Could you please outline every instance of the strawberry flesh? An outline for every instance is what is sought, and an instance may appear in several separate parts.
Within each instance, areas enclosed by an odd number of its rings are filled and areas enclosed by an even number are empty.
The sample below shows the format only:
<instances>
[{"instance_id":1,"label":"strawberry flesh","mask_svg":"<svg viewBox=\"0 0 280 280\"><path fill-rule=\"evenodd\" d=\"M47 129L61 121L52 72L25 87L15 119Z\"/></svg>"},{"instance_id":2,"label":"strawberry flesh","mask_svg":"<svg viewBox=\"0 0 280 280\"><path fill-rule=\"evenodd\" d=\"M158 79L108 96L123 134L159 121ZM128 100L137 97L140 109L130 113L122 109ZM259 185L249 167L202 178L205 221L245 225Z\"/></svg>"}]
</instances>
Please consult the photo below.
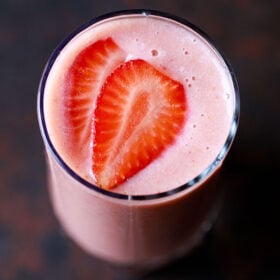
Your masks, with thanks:
<instances>
[{"instance_id":1,"label":"strawberry flesh","mask_svg":"<svg viewBox=\"0 0 280 280\"><path fill-rule=\"evenodd\" d=\"M112 72L105 81L96 102L96 106L94 110L92 168L98 186L107 189L112 189L140 171L161 155L164 150L173 143L184 125L187 106L185 92L183 85L167 76L145 61L140 59L124 62Z\"/></svg>"},{"instance_id":2,"label":"strawberry flesh","mask_svg":"<svg viewBox=\"0 0 280 280\"><path fill-rule=\"evenodd\" d=\"M100 40L93 43L88 46L77 55L67 72L65 76L64 89L64 106L65 132L68 138L65 145L69 145L68 150L71 152L82 161L89 157L90 144L92 141L92 117L94 108L95 100L106 78L117 66L125 61L126 54L110 37L104 40Z\"/></svg>"}]
</instances>

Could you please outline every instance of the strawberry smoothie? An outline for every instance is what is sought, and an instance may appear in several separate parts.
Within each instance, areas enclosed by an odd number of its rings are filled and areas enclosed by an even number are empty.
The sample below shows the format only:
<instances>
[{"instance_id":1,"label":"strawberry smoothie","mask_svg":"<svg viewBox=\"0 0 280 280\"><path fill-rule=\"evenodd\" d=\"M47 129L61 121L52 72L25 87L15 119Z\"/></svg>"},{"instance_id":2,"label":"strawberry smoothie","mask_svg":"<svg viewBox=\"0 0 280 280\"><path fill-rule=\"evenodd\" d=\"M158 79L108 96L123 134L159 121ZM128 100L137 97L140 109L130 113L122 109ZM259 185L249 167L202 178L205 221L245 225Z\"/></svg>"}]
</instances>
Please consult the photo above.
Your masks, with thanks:
<instances>
[{"instance_id":1,"label":"strawberry smoothie","mask_svg":"<svg viewBox=\"0 0 280 280\"><path fill-rule=\"evenodd\" d=\"M50 191L55 211L64 228L75 241L88 252L105 260L125 265L158 265L187 252L198 242L212 219L219 190L216 177L235 135L238 118L238 104L237 87L232 72L220 54L198 29L186 22L155 12L133 11L108 15L90 22L71 35L54 52L46 68L41 81L38 100L39 120L48 158Z\"/></svg>"}]
</instances>

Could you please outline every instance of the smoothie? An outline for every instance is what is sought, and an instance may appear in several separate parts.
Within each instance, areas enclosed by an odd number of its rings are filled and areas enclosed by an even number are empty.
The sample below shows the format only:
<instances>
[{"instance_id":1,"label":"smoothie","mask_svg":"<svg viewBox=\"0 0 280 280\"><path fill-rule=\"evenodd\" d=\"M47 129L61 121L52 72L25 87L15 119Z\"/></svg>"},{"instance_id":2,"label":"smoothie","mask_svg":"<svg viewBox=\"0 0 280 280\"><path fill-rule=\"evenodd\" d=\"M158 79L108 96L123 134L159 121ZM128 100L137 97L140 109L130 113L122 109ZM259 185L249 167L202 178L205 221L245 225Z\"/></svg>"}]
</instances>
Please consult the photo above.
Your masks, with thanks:
<instances>
[{"instance_id":1,"label":"smoothie","mask_svg":"<svg viewBox=\"0 0 280 280\"><path fill-rule=\"evenodd\" d=\"M219 189L215 179L234 137L238 116L238 103L234 78L224 59L207 39L195 28L189 24L155 12L134 11L110 15L91 22L81 28L60 45L51 58L42 78L39 95L39 119L46 146L49 168L50 191L56 214L70 236L91 254L116 263L135 265L159 264L185 253L197 243L212 217Z\"/></svg>"}]
</instances>

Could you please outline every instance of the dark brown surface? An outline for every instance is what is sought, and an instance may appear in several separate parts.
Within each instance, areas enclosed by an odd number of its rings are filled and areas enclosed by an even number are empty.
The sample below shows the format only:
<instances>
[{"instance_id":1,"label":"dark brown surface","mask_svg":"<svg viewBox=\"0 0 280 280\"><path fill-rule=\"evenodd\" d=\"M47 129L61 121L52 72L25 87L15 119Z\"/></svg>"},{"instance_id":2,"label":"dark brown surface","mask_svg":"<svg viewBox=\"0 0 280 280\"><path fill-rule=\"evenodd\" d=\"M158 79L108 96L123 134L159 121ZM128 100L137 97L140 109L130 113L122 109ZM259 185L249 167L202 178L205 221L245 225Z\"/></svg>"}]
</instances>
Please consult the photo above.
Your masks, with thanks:
<instances>
[{"instance_id":1,"label":"dark brown surface","mask_svg":"<svg viewBox=\"0 0 280 280\"><path fill-rule=\"evenodd\" d=\"M195 1L176 0L170 1L85 1L64 0L60 1L18 0L0 0L0 102L1 106L0 139L0 279L110 279L112 271L83 252L64 235L54 215L48 198L43 147L36 119L36 98L39 81L45 63L54 47L75 28L83 22L98 15L115 10L145 7L169 12L185 18L196 24L209 34L230 60L239 81L241 100L241 120L238 135L226 165L222 181L226 189L226 201L223 206L223 210L214 228L200 248L187 257L163 269L148 275L142 279L168 279L247 280L280 279L280 232L279 227L280 199L278 195L279 184L274 181L278 179L280 151L279 144L279 69L280 61L279 20L280 2L276 0Z\"/></svg>"}]
</instances>

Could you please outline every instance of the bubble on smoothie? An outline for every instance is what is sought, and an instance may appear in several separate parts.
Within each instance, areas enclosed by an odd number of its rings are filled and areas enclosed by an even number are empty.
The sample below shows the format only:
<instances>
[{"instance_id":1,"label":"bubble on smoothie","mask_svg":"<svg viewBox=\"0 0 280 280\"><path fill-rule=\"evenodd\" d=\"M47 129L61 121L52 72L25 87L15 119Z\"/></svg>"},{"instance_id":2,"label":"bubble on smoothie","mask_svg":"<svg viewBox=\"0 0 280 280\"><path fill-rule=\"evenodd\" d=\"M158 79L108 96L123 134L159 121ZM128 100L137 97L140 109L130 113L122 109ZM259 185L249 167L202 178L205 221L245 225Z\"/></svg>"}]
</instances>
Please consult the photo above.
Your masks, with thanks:
<instances>
[{"instance_id":1,"label":"bubble on smoothie","mask_svg":"<svg viewBox=\"0 0 280 280\"><path fill-rule=\"evenodd\" d=\"M128 54L125 60L126 62L137 58L136 56L132 54Z\"/></svg>"},{"instance_id":2,"label":"bubble on smoothie","mask_svg":"<svg viewBox=\"0 0 280 280\"><path fill-rule=\"evenodd\" d=\"M157 51L159 50L153 49L151 51L152 56L158 56L159 52Z\"/></svg>"},{"instance_id":3,"label":"bubble on smoothie","mask_svg":"<svg viewBox=\"0 0 280 280\"><path fill-rule=\"evenodd\" d=\"M192 79L193 81L197 79L196 78L195 76L192 76Z\"/></svg>"},{"instance_id":4,"label":"bubble on smoothie","mask_svg":"<svg viewBox=\"0 0 280 280\"><path fill-rule=\"evenodd\" d=\"M189 54L188 49L187 51L184 47L183 50L184 55L188 55Z\"/></svg>"}]
</instances>

